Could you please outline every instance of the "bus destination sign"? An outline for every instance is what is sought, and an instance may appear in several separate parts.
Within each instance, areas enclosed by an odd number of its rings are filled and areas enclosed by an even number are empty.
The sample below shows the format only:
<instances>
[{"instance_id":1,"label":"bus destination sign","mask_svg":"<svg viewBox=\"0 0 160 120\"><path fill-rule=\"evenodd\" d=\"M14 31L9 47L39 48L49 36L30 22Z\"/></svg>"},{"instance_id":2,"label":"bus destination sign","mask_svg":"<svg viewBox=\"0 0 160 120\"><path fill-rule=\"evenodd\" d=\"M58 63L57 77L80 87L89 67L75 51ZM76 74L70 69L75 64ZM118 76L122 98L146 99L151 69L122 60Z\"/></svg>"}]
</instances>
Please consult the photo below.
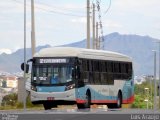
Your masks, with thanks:
<instances>
[{"instance_id":1,"label":"bus destination sign","mask_svg":"<svg viewBox=\"0 0 160 120\"><path fill-rule=\"evenodd\" d=\"M67 63L67 60L65 59L39 59L39 63L43 64L44 63Z\"/></svg>"}]
</instances>

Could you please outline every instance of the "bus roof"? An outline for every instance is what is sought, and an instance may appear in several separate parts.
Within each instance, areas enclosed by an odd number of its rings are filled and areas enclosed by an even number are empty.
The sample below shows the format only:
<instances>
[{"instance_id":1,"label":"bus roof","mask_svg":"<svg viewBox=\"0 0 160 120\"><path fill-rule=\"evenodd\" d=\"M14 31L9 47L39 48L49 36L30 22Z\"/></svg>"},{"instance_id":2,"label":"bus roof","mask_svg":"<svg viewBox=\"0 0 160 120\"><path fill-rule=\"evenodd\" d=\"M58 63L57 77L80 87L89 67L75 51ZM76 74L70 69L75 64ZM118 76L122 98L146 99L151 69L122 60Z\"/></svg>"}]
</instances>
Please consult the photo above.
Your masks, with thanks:
<instances>
[{"instance_id":1,"label":"bus roof","mask_svg":"<svg viewBox=\"0 0 160 120\"><path fill-rule=\"evenodd\" d=\"M36 57L76 57L81 58L94 59L109 60L120 61L124 61L131 62L132 61L131 58L125 55L119 53L108 51L100 50L86 49L82 48L68 47L55 47L51 48L46 48L41 50L33 56Z\"/></svg>"}]
</instances>

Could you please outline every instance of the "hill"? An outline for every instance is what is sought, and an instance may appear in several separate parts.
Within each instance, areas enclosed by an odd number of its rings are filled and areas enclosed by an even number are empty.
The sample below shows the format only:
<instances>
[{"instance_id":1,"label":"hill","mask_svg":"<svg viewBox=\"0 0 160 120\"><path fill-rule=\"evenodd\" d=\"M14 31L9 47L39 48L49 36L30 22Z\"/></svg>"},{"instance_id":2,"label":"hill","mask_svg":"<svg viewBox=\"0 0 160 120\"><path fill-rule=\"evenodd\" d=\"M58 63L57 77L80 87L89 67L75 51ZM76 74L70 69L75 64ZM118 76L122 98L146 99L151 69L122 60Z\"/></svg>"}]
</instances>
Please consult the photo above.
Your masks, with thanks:
<instances>
[{"instance_id":1,"label":"hill","mask_svg":"<svg viewBox=\"0 0 160 120\"><path fill-rule=\"evenodd\" d=\"M135 75L153 75L153 51L151 50L157 50L158 45L156 45L157 43L155 42L159 40L157 39L155 39L148 36L130 35L123 35L116 32L108 35L104 36L104 50L107 50L121 53L129 56L133 59L134 69ZM82 41L70 44L65 45L63 46L85 47L85 40Z\"/></svg>"},{"instance_id":2,"label":"hill","mask_svg":"<svg viewBox=\"0 0 160 120\"><path fill-rule=\"evenodd\" d=\"M3 53L0 55L0 71L6 71L4 72L14 73L19 72L21 71L20 66L23 61L24 61L24 56L23 58L24 54L24 49L18 49L17 51L11 54L7 54ZM31 57L31 49L29 48L27 48L26 53L26 59L30 59ZM45 48L50 47L50 45L46 45L44 46L40 46L36 48L36 51L40 51L38 50Z\"/></svg>"},{"instance_id":3,"label":"hill","mask_svg":"<svg viewBox=\"0 0 160 120\"><path fill-rule=\"evenodd\" d=\"M104 36L104 50L107 50L117 52L128 55L129 56L133 59L135 76L136 75L149 75L153 74L153 54L152 50L158 49L157 48L157 46L155 42L159 40L157 39L155 39L148 36L130 35L124 35L117 33L111 33L111 34ZM7 55L8 54L1 54L0 57L0 69L1 71L14 72L19 72L20 70L20 63L24 62L23 61L23 49L20 49L15 52L11 54ZM70 44L63 45L63 46L67 46L84 48L85 46L86 41L84 40ZM50 45L47 45L43 46L38 46L36 50L38 51L43 48L50 47L52 47ZM31 50L29 47L27 50L27 58L31 58Z\"/></svg>"}]
</instances>

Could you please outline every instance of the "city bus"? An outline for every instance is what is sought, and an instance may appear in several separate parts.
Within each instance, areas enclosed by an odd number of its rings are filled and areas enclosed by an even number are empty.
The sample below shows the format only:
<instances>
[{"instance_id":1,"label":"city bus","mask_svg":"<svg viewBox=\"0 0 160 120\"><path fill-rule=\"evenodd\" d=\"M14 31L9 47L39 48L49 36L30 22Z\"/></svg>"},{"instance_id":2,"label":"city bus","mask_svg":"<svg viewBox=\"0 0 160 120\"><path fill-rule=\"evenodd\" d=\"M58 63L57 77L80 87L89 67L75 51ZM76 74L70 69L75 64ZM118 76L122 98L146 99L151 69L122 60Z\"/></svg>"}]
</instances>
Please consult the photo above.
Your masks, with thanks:
<instances>
[{"instance_id":1,"label":"city bus","mask_svg":"<svg viewBox=\"0 0 160 120\"><path fill-rule=\"evenodd\" d=\"M76 104L78 109L90 108L91 104L103 104L108 106L108 108L121 108L123 104L131 104L134 100L134 87L133 74L132 59L125 55L119 53L108 51L88 49L81 48L67 47L56 47L52 48L47 48L43 49L36 53L32 59L27 61L32 62L31 75L31 88L30 92L31 96L31 100L33 104L43 104L45 110L47 110L57 106L58 105L69 105ZM28 63L26 68L28 69Z\"/></svg>"}]
</instances>

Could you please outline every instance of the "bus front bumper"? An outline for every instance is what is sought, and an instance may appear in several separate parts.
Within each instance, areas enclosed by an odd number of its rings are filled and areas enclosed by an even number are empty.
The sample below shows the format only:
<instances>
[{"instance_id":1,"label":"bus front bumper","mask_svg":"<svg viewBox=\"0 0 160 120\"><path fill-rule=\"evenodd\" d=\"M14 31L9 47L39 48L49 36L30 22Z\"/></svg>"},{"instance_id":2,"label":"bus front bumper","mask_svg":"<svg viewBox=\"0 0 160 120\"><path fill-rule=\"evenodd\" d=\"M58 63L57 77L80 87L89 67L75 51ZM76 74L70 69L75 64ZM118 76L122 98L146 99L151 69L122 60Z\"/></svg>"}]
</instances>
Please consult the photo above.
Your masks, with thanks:
<instances>
[{"instance_id":1,"label":"bus front bumper","mask_svg":"<svg viewBox=\"0 0 160 120\"><path fill-rule=\"evenodd\" d=\"M75 89L71 89L73 90L70 90L62 92L48 92L50 93L44 92L40 92L32 91L31 89L31 100L32 102L41 101L55 101L53 100L57 101L61 100L66 101L76 101L75 96Z\"/></svg>"}]
</instances>

